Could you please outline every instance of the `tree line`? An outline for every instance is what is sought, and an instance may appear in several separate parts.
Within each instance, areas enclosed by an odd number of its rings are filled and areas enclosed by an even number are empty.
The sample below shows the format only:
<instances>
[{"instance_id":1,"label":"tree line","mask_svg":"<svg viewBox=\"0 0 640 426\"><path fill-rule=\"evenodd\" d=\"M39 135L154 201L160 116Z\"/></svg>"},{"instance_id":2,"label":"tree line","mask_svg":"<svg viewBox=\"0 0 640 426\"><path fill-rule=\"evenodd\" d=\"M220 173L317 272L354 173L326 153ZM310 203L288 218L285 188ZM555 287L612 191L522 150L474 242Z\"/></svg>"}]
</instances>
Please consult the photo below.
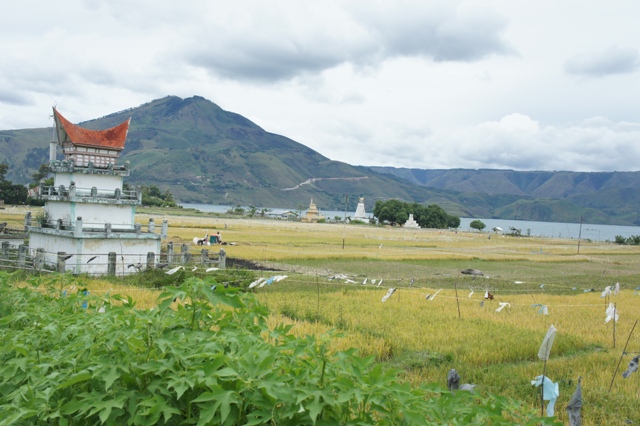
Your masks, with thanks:
<instances>
[{"instance_id":1,"label":"tree line","mask_svg":"<svg viewBox=\"0 0 640 426\"><path fill-rule=\"evenodd\" d=\"M398 224L403 224L409 219L409 215L412 214L415 221L423 228L435 228L439 229L452 228L458 228L460 225L460 218L446 213L440 206L433 204L426 206L416 203L408 203L393 199L385 201L378 200L375 205L373 214L379 223Z\"/></svg>"}]
</instances>

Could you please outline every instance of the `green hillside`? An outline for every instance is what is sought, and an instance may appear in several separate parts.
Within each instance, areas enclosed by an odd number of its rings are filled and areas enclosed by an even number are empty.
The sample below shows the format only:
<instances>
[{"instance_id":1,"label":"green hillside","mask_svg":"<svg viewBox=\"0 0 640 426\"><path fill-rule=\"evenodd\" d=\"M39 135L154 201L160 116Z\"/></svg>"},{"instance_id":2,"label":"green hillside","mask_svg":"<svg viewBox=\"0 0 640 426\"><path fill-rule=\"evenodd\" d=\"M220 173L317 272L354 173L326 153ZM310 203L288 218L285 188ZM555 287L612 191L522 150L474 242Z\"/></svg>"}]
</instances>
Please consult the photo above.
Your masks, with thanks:
<instances>
[{"instance_id":1,"label":"green hillside","mask_svg":"<svg viewBox=\"0 0 640 426\"><path fill-rule=\"evenodd\" d=\"M485 169L472 170L468 169L432 170L383 167L371 167L372 170L404 179L409 182L433 189L456 191L466 195L473 205L485 205L491 213L489 217L530 220L579 222L581 215L584 220L593 223L604 223L624 225L640 225L640 172L593 172L493 170Z\"/></svg>"},{"instance_id":2,"label":"green hillside","mask_svg":"<svg viewBox=\"0 0 640 426\"><path fill-rule=\"evenodd\" d=\"M620 195L633 187L640 193L640 173L583 174L568 172L519 172L507 170L431 170L358 167L328 159L317 152L286 137L268 132L241 115L223 110L213 102L197 96L185 99L169 96L142 105L79 124L91 129L105 129L117 125L131 117L131 125L121 161L130 161L132 172L127 181L130 185L157 185L162 191L169 190L179 202L294 208L305 208L312 198L319 208L326 210L343 210L348 197L347 209L355 210L358 197L365 197L366 210L371 211L376 201L394 198L409 202L440 205L450 214L465 217L474 217L578 222L582 216L596 223L640 224L640 216L634 210L640 195L631 198ZM28 184L40 164L47 163L52 128L0 131L0 160L9 164L8 179L18 183Z\"/></svg>"}]
</instances>

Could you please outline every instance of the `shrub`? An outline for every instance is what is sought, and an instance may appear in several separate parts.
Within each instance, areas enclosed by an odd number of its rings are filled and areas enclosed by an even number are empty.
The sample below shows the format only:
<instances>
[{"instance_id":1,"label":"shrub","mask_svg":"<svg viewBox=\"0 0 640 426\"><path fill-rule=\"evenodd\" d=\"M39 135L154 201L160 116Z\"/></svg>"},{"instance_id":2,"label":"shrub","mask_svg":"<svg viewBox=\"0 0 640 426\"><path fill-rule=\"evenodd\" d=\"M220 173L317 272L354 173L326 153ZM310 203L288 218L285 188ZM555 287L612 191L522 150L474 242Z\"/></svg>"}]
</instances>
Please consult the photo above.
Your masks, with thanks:
<instances>
[{"instance_id":1,"label":"shrub","mask_svg":"<svg viewBox=\"0 0 640 426\"><path fill-rule=\"evenodd\" d=\"M291 335L288 327L267 328L267 312L252 295L218 285L211 279L190 278L178 287L167 288L160 298L158 306L150 310L137 310L133 299L113 295L95 297L82 290L72 294L63 293L54 280L33 277L30 288L18 288L10 284L8 275L3 272L0 276L0 323L4 335L0 348L0 425L17 424L146 424L249 425L267 424L292 425L376 424L381 425L410 424L493 424L556 424L553 419L542 419L508 398L472 395L466 392L451 393L435 385L413 388L398 379L398 372L375 363L372 357L361 358L352 350L330 354L325 341L311 337L297 338Z\"/></svg>"},{"instance_id":2,"label":"shrub","mask_svg":"<svg viewBox=\"0 0 640 426\"><path fill-rule=\"evenodd\" d=\"M469 224L470 228L475 229L479 231L481 231L487 226L480 220L474 220Z\"/></svg>"}]
</instances>

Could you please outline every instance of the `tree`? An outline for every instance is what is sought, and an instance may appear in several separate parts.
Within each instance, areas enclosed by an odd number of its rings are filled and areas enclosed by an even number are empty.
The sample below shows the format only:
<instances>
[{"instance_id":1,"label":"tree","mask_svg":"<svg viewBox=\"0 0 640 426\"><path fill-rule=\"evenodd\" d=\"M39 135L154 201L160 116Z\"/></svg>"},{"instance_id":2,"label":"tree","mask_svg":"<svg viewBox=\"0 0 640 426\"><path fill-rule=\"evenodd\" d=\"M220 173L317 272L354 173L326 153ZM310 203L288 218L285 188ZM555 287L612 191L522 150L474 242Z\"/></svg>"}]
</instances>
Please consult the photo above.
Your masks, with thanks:
<instances>
[{"instance_id":1,"label":"tree","mask_svg":"<svg viewBox=\"0 0 640 426\"><path fill-rule=\"evenodd\" d=\"M9 168L9 165L5 163L0 163L0 182L4 182Z\"/></svg>"},{"instance_id":2,"label":"tree","mask_svg":"<svg viewBox=\"0 0 640 426\"><path fill-rule=\"evenodd\" d=\"M478 231L482 231L486 226L482 221L478 220L475 220L471 222L469 226L474 229L477 229Z\"/></svg>"},{"instance_id":3,"label":"tree","mask_svg":"<svg viewBox=\"0 0 640 426\"><path fill-rule=\"evenodd\" d=\"M155 185L148 186L141 186L142 194L142 204L146 206L173 207L178 207L172 195L168 189L164 194L163 194L159 188ZM129 188L127 184L123 185L123 189Z\"/></svg>"},{"instance_id":4,"label":"tree","mask_svg":"<svg viewBox=\"0 0 640 426\"><path fill-rule=\"evenodd\" d=\"M5 163L0 163L0 200L4 200L5 203L10 204L24 204L27 198L28 192L26 186L17 184L15 186L11 181L7 181L5 178L9 168L9 165Z\"/></svg>"},{"instance_id":5,"label":"tree","mask_svg":"<svg viewBox=\"0 0 640 426\"><path fill-rule=\"evenodd\" d=\"M382 201L378 200L374 207L373 216L381 223L385 222L392 223L404 223L408 220L409 214L413 214L414 218L422 228L434 228L438 229L449 228L457 228L461 222L458 217L447 214L440 206L433 204L426 207L417 203L410 204L397 200L392 200Z\"/></svg>"},{"instance_id":6,"label":"tree","mask_svg":"<svg viewBox=\"0 0 640 426\"><path fill-rule=\"evenodd\" d=\"M384 201L377 200L374 209L374 216L382 223L386 222L391 223L405 223L408 219L407 204L398 200L390 200Z\"/></svg>"},{"instance_id":7,"label":"tree","mask_svg":"<svg viewBox=\"0 0 640 426\"><path fill-rule=\"evenodd\" d=\"M439 229L450 228L457 228L459 225L459 218L448 214L439 206L435 204L433 204L426 207L418 206L422 208L418 210L419 214L417 216L414 211L414 217L418 223L423 228L434 228Z\"/></svg>"},{"instance_id":8,"label":"tree","mask_svg":"<svg viewBox=\"0 0 640 426\"><path fill-rule=\"evenodd\" d=\"M33 183L29 186L34 187L35 187L39 185L41 181L47 177L49 173L49 166L46 164L41 164L38 170L32 174ZM53 185L53 180L51 177L51 181L50 185Z\"/></svg>"}]
</instances>

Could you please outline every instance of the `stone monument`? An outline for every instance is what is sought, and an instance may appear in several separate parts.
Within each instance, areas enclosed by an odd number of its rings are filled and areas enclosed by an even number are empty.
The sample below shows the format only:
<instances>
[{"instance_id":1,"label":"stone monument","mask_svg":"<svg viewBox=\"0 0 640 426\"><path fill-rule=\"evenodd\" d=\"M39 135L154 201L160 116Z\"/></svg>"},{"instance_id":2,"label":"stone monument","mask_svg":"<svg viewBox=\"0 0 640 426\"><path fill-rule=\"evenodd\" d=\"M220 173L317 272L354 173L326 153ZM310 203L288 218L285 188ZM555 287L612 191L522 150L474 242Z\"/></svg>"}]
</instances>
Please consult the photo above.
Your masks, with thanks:
<instances>
[{"instance_id":1,"label":"stone monument","mask_svg":"<svg viewBox=\"0 0 640 426\"><path fill-rule=\"evenodd\" d=\"M367 222L368 218L365 211L364 201L364 197L359 197L358 205L357 206L356 211L353 218L359 220L363 220Z\"/></svg>"},{"instance_id":2,"label":"stone monument","mask_svg":"<svg viewBox=\"0 0 640 426\"><path fill-rule=\"evenodd\" d=\"M413 215L414 214L409 214L409 218L408 219L403 226L405 228L416 229L420 229L420 227L418 223L414 220Z\"/></svg>"},{"instance_id":3,"label":"stone monument","mask_svg":"<svg viewBox=\"0 0 640 426\"><path fill-rule=\"evenodd\" d=\"M311 198L311 201L308 209L304 217L302 217L301 221L304 222L315 223L325 218L319 212L316 206L313 201L313 198Z\"/></svg>"}]
</instances>

